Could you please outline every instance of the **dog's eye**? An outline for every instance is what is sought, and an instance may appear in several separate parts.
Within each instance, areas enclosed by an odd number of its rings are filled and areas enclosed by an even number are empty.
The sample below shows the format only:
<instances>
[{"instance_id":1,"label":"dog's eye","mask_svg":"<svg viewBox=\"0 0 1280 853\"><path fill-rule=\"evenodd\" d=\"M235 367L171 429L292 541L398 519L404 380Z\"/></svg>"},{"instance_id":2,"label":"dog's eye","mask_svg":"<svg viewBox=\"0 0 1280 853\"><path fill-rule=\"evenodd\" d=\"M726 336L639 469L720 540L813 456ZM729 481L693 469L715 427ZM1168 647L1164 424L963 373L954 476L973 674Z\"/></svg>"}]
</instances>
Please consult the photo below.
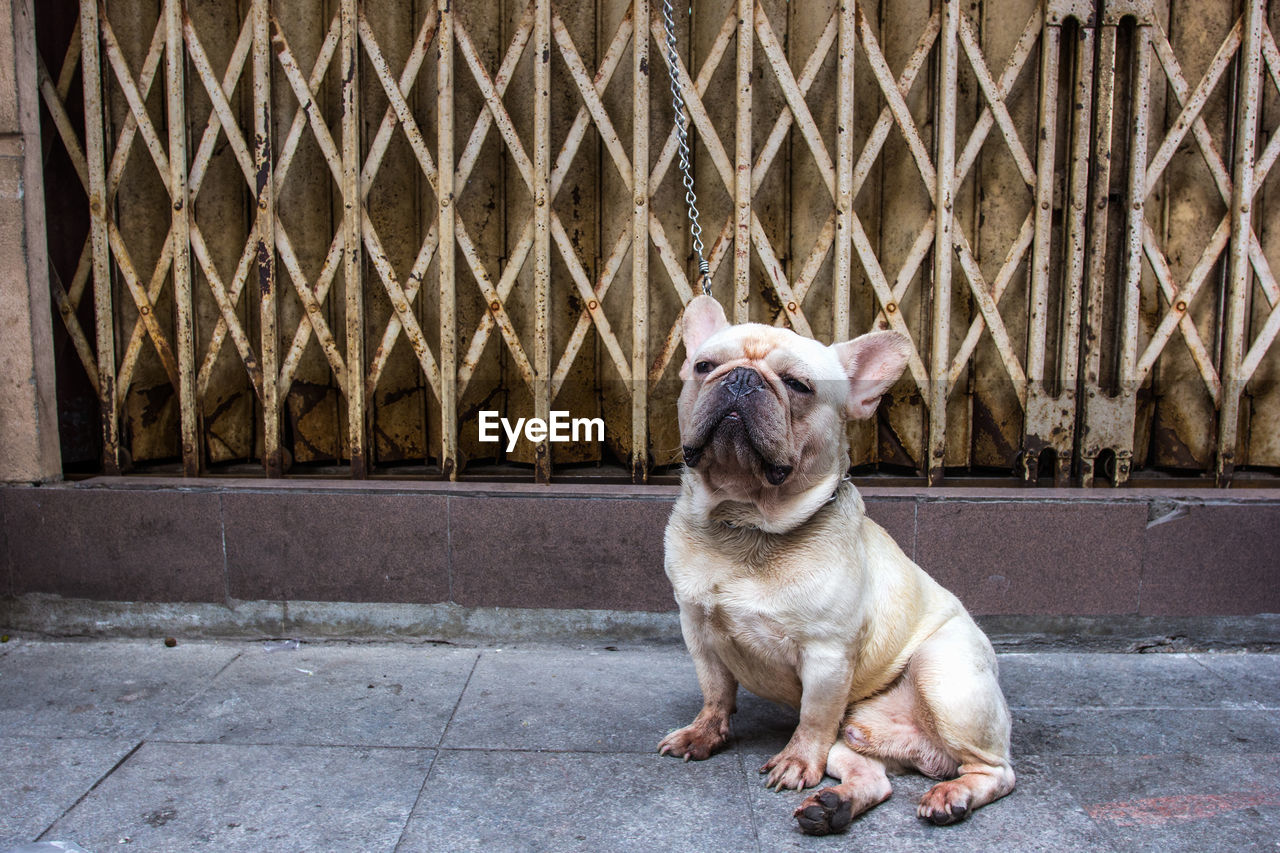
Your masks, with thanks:
<instances>
[{"instance_id":1,"label":"dog's eye","mask_svg":"<svg viewBox=\"0 0 1280 853\"><path fill-rule=\"evenodd\" d=\"M706 374L712 371L714 367L713 363L706 361L701 361L695 364L695 372L699 374Z\"/></svg>"},{"instance_id":2,"label":"dog's eye","mask_svg":"<svg viewBox=\"0 0 1280 853\"><path fill-rule=\"evenodd\" d=\"M812 389L803 382L792 377L787 377L783 379L785 385L797 393L806 394L812 393Z\"/></svg>"}]
</instances>

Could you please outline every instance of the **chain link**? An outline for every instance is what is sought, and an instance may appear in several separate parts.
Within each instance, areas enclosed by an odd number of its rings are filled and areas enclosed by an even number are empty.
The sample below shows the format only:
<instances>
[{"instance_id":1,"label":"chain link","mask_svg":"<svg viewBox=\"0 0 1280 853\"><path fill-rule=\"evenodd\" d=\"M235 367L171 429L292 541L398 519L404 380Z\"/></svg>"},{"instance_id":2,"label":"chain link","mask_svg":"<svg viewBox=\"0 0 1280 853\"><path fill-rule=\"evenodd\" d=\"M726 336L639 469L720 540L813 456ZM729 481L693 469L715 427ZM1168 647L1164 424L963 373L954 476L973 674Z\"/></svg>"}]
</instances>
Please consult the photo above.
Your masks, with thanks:
<instances>
[{"instance_id":1,"label":"chain link","mask_svg":"<svg viewBox=\"0 0 1280 853\"><path fill-rule=\"evenodd\" d=\"M663 0L663 15L666 34L666 62L670 76L675 129L677 136L679 161L687 206L694 251L697 257L702 293L711 296L711 280L708 262L705 257L693 178L691 170L691 159L685 115L685 104L679 84L678 57L672 0Z\"/></svg>"}]
</instances>

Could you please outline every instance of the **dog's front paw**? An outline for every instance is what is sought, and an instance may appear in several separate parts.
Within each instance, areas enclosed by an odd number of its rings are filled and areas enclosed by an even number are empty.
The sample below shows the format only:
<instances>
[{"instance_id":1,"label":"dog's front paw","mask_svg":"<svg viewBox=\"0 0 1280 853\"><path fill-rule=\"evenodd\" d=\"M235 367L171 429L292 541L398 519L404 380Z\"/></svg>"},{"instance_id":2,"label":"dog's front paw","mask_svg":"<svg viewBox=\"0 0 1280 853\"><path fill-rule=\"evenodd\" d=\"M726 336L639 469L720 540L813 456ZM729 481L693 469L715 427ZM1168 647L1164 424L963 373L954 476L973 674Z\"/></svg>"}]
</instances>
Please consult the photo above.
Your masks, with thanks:
<instances>
[{"instance_id":1,"label":"dog's front paw","mask_svg":"<svg viewBox=\"0 0 1280 853\"><path fill-rule=\"evenodd\" d=\"M803 832L812 835L822 835L841 832L847 829L853 817L853 801L842 797L835 788L829 788L811 795L803 801L793 814Z\"/></svg>"},{"instance_id":2,"label":"dog's front paw","mask_svg":"<svg viewBox=\"0 0 1280 853\"><path fill-rule=\"evenodd\" d=\"M699 718L690 725L669 734L659 743L659 752L664 755L669 754L678 757L683 757L684 761L706 759L728 739L729 727L727 721L706 720Z\"/></svg>"},{"instance_id":3,"label":"dog's front paw","mask_svg":"<svg viewBox=\"0 0 1280 853\"><path fill-rule=\"evenodd\" d=\"M769 773L765 783L766 787L779 791L785 788L799 790L819 784L825 771L825 750L817 750L814 755L790 745L786 749L769 760L760 768L759 773Z\"/></svg>"}]
</instances>

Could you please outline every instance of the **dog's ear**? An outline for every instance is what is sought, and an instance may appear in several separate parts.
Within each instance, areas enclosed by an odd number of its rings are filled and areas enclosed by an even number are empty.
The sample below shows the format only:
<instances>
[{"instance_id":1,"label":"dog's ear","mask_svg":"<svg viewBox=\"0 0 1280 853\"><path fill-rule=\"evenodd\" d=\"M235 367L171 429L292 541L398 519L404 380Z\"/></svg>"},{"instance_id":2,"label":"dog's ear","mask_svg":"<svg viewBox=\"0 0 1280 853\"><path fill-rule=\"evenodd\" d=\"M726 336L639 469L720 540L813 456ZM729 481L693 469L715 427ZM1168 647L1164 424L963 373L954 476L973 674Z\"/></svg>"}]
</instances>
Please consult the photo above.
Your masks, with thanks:
<instances>
[{"instance_id":1,"label":"dog's ear","mask_svg":"<svg viewBox=\"0 0 1280 853\"><path fill-rule=\"evenodd\" d=\"M705 295L698 295L685 308L682 321L682 332L686 358L680 373L681 378L691 378L690 360L702 344L712 335L730 325L720 304L712 297Z\"/></svg>"},{"instance_id":2,"label":"dog's ear","mask_svg":"<svg viewBox=\"0 0 1280 853\"><path fill-rule=\"evenodd\" d=\"M910 340L897 332L881 331L866 334L852 340L831 346L850 381L849 395L845 403L845 415L851 419L867 419L874 413L880 399L900 376L908 361L911 349Z\"/></svg>"}]
</instances>

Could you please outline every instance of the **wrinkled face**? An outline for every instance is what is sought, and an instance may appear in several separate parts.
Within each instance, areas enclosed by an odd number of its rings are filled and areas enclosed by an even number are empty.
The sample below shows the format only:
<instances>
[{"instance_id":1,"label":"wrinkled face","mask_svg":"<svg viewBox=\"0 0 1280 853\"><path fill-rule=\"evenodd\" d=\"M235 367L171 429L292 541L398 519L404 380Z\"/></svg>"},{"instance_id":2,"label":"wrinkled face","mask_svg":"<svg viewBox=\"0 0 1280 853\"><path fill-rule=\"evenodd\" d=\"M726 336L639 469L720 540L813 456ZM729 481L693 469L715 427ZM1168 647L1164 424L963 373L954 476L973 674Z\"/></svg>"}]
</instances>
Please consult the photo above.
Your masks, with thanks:
<instances>
[{"instance_id":1,"label":"wrinkled face","mask_svg":"<svg viewBox=\"0 0 1280 853\"><path fill-rule=\"evenodd\" d=\"M892 332L875 333L829 347L788 330L759 324L729 325L720 306L708 297L698 297L685 309L684 336L687 359L680 373L685 382L679 402L679 420L685 464L702 476L709 488L730 490L737 497L764 489L784 493L800 492L848 466L844 422L851 417L870 417L882 395L904 369L908 350L907 340Z\"/></svg>"},{"instance_id":2,"label":"wrinkled face","mask_svg":"<svg viewBox=\"0 0 1280 853\"><path fill-rule=\"evenodd\" d=\"M836 358L822 345L786 330L751 323L721 330L702 344L692 358L679 406L681 433L686 465L716 469L721 475L761 480L778 487L794 477L805 480L814 467L828 468L841 448L843 418L840 412L848 383Z\"/></svg>"}]
</instances>

